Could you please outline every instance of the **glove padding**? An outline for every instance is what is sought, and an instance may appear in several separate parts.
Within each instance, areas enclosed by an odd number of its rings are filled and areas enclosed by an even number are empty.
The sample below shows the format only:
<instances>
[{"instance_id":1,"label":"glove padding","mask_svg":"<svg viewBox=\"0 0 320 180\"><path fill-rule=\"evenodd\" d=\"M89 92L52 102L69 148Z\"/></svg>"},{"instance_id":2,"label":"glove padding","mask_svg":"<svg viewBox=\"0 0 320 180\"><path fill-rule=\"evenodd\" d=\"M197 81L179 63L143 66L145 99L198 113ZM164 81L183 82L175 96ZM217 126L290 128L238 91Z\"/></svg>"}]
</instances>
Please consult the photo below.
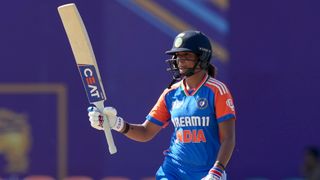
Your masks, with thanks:
<instances>
[{"instance_id":1,"label":"glove padding","mask_svg":"<svg viewBox=\"0 0 320 180\"><path fill-rule=\"evenodd\" d=\"M203 178L200 180L226 180L226 175L225 171L217 167L212 167L214 168L210 169L209 173Z\"/></svg>"},{"instance_id":2,"label":"glove padding","mask_svg":"<svg viewBox=\"0 0 320 180\"><path fill-rule=\"evenodd\" d=\"M124 120L120 117L117 116L117 111L115 108L111 107L105 107L103 111L103 114L101 114L97 108L92 106L88 108L88 114L90 123L92 127L99 130L103 130L104 128L103 129L104 120L103 115L105 115L107 119L111 129L115 130L119 132L123 129L124 125Z\"/></svg>"}]
</instances>

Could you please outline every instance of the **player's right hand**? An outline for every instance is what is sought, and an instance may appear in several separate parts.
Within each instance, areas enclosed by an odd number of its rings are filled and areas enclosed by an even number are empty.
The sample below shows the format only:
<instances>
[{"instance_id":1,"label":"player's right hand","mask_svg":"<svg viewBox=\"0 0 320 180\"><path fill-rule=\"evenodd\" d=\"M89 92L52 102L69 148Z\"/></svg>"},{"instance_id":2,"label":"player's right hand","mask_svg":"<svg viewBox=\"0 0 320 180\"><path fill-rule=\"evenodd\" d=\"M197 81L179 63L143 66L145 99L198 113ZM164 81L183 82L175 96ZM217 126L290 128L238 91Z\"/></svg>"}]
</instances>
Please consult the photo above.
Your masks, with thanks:
<instances>
[{"instance_id":1,"label":"player's right hand","mask_svg":"<svg viewBox=\"0 0 320 180\"><path fill-rule=\"evenodd\" d=\"M103 130L104 119L103 117L105 114L106 119L108 122L110 126L110 128L119 132L121 132L123 129L125 125L124 121L121 117L117 116L117 112L115 108L111 107L105 107L103 111L103 113L100 113L98 109L95 107L92 106L88 108L88 114L90 123L92 127L99 130Z\"/></svg>"}]
</instances>

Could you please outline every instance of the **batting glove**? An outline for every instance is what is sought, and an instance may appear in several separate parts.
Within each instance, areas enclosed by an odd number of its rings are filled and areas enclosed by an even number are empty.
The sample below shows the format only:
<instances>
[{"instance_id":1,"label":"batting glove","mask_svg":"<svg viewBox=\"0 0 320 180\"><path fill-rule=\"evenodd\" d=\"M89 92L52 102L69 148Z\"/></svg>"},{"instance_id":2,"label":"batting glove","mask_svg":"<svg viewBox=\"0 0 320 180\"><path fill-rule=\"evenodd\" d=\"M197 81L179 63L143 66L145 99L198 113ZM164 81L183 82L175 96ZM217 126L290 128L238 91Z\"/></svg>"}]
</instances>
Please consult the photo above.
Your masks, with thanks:
<instances>
[{"instance_id":1,"label":"batting glove","mask_svg":"<svg viewBox=\"0 0 320 180\"><path fill-rule=\"evenodd\" d=\"M88 108L88 114L90 123L92 127L99 130L103 130L103 126L104 120L103 115L105 115L110 125L110 128L119 132L121 132L123 129L125 125L124 121L121 117L117 116L117 111L115 108L111 107L105 107L103 111L103 114L101 114L97 108L92 106Z\"/></svg>"},{"instance_id":2,"label":"batting glove","mask_svg":"<svg viewBox=\"0 0 320 180\"><path fill-rule=\"evenodd\" d=\"M226 176L225 171L218 167L214 166L215 167L211 168L207 176L201 179L204 180L226 180Z\"/></svg>"}]
</instances>

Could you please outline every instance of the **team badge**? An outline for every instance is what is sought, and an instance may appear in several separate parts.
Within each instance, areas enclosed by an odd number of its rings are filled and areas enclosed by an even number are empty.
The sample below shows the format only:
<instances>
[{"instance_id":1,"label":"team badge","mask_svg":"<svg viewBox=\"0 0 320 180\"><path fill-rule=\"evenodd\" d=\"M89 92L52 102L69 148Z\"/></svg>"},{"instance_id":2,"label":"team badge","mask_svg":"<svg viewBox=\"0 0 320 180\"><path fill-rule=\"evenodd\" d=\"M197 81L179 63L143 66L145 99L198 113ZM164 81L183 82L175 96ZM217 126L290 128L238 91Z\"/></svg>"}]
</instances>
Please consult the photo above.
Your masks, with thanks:
<instances>
[{"instance_id":1,"label":"team badge","mask_svg":"<svg viewBox=\"0 0 320 180\"><path fill-rule=\"evenodd\" d=\"M200 109L204 109L208 106L208 102L207 99L201 98L197 100L197 107Z\"/></svg>"},{"instance_id":2,"label":"team badge","mask_svg":"<svg viewBox=\"0 0 320 180\"><path fill-rule=\"evenodd\" d=\"M174 46L177 48L181 46L183 41L184 40L180 37L179 37L175 39Z\"/></svg>"},{"instance_id":3,"label":"team badge","mask_svg":"<svg viewBox=\"0 0 320 180\"><path fill-rule=\"evenodd\" d=\"M182 45L183 41L183 38L182 37L186 34L184 33L180 33L177 37L174 42L174 47L178 48Z\"/></svg>"},{"instance_id":4,"label":"team badge","mask_svg":"<svg viewBox=\"0 0 320 180\"><path fill-rule=\"evenodd\" d=\"M230 107L231 110L234 111L235 111L235 109L232 99L227 99L226 102L227 106Z\"/></svg>"}]
</instances>

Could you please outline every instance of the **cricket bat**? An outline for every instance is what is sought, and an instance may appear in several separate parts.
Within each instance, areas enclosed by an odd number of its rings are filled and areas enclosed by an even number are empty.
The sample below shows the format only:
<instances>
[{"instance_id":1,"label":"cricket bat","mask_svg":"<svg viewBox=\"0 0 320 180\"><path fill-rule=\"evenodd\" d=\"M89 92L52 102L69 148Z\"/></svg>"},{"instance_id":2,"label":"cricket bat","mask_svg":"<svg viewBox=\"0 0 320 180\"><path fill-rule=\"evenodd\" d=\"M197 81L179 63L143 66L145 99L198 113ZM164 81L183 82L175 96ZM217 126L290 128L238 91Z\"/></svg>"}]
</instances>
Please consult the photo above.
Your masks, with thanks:
<instances>
[{"instance_id":1,"label":"cricket bat","mask_svg":"<svg viewBox=\"0 0 320 180\"><path fill-rule=\"evenodd\" d=\"M74 3L70 3L58 7L58 11L60 16L72 49L79 72L81 76L84 87L90 104L95 105L100 112L103 112L104 106L104 102L106 99L106 97L98 67L88 34L82 19ZM103 124L105 136L107 140L108 145L110 154L116 153L117 151L111 132L110 126L108 120L104 114L104 124Z\"/></svg>"}]
</instances>

